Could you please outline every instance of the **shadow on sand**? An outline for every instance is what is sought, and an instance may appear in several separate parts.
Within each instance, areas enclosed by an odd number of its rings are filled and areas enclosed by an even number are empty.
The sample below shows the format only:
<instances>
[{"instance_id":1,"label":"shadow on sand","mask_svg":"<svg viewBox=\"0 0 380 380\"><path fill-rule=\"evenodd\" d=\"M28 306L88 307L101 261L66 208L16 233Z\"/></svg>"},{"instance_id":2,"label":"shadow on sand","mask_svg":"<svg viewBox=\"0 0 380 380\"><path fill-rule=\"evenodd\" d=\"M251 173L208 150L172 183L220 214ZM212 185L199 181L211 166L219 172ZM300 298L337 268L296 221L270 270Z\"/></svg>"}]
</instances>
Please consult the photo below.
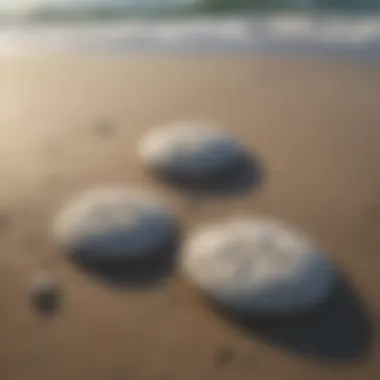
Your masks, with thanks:
<instances>
[{"instance_id":1,"label":"shadow on sand","mask_svg":"<svg viewBox=\"0 0 380 380\"><path fill-rule=\"evenodd\" d=\"M71 254L71 259L77 267L86 273L112 286L123 288L147 288L160 285L173 275L176 265L177 252L180 244L180 239L179 234L174 239L164 245L159 249L155 250L150 256L142 259L131 259L107 260L95 259L91 257L92 255L85 252L76 252Z\"/></svg>"},{"instance_id":2,"label":"shadow on sand","mask_svg":"<svg viewBox=\"0 0 380 380\"><path fill-rule=\"evenodd\" d=\"M167 174L160 172L155 172L155 177L159 180L192 197L220 197L237 196L247 192L255 190L259 188L263 181L264 173L263 165L260 159L256 156L247 154L242 158L227 169L215 175L202 178L192 179Z\"/></svg>"},{"instance_id":3,"label":"shadow on sand","mask_svg":"<svg viewBox=\"0 0 380 380\"><path fill-rule=\"evenodd\" d=\"M369 317L356 291L347 281L342 279L334 295L324 304L312 313L306 315L281 318L259 318L250 316L233 314L215 305L214 309L228 322L241 329L248 334L255 338L260 338L272 344L309 357L318 361L328 362L332 364L343 364L360 360L368 356L371 350L373 334L372 327Z\"/></svg>"}]
</instances>

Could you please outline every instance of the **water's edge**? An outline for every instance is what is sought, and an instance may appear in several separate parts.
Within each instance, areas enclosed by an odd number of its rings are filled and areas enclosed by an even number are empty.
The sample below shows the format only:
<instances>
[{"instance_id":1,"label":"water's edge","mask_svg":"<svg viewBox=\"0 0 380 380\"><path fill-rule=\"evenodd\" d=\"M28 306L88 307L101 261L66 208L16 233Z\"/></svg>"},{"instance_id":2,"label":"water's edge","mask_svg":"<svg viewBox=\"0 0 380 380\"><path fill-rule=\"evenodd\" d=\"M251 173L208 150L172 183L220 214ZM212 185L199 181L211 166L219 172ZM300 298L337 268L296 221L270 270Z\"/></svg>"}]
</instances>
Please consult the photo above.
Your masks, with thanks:
<instances>
[{"instance_id":1,"label":"water's edge","mask_svg":"<svg viewBox=\"0 0 380 380\"><path fill-rule=\"evenodd\" d=\"M92 21L74 23L60 22L36 24L22 24L0 25L0 54L16 54L67 51L113 53L143 51L196 52L216 52L220 51L237 52L257 52L264 51L330 54L344 54L371 57L380 57L380 16L340 16L316 14L286 14L277 16L261 15L198 16L176 18L140 19L136 18L121 21L96 22Z\"/></svg>"},{"instance_id":2,"label":"water's edge","mask_svg":"<svg viewBox=\"0 0 380 380\"><path fill-rule=\"evenodd\" d=\"M165 17L185 15L224 14L239 11L246 12L282 12L286 11L295 12L300 11L352 13L365 12L380 12L380 2L376 0L161 0L157 1L147 0L68 0L40 0L35 2L22 4L17 7L10 5L14 2L0 2L0 22L11 22L15 17L34 22L77 21L126 19L138 15Z\"/></svg>"}]
</instances>

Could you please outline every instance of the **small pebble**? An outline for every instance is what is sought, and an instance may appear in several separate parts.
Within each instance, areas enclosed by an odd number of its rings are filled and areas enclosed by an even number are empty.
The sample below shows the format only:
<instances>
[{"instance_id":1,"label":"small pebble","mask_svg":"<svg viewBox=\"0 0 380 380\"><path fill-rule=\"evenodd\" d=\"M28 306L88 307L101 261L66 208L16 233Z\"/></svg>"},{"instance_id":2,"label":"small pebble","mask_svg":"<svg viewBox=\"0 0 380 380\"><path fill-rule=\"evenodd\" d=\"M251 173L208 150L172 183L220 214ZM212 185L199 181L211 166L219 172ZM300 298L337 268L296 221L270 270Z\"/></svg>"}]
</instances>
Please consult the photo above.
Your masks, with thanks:
<instances>
[{"instance_id":1,"label":"small pebble","mask_svg":"<svg viewBox=\"0 0 380 380\"><path fill-rule=\"evenodd\" d=\"M30 288L30 294L31 302L33 307L38 313L45 314L52 314L57 310L61 296L61 291L57 282L52 275L47 272L39 272L34 275L31 281Z\"/></svg>"}]
</instances>

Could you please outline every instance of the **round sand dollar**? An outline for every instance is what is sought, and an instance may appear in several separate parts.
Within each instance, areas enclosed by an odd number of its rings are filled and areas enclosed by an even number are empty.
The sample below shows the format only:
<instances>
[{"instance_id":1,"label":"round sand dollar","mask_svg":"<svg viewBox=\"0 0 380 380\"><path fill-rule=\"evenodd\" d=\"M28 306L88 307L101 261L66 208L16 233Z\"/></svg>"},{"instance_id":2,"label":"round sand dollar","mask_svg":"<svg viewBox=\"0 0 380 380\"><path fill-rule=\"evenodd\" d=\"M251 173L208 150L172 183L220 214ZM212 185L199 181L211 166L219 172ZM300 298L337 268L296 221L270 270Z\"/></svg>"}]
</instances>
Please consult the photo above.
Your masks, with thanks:
<instances>
[{"instance_id":1,"label":"round sand dollar","mask_svg":"<svg viewBox=\"0 0 380 380\"><path fill-rule=\"evenodd\" d=\"M66 248L68 252L81 252L86 258L107 260L118 259L131 259L143 257L154 253L167 243L174 237L176 226L174 218L164 206L146 194L140 191L121 188L107 188L91 190L83 194L58 213L54 222L54 234L60 245Z\"/></svg>"},{"instance_id":2,"label":"round sand dollar","mask_svg":"<svg viewBox=\"0 0 380 380\"><path fill-rule=\"evenodd\" d=\"M185 274L198 288L210 297L231 308L241 312L264 314L289 314L307 312L327 298L336 280L336 270L326 256L319 251L308 238L301 233L278 222L268 219L237 219L206 227L191 235L184 249L182 257L182 268Z\"/></svg>"},{"instance_id":3,"label":"round sand dollar","mask_svg":"<svg viewBox=\"0 0 380 380\"><path fill-rule=\"evenodd\" d=\"M214 175L224 171L244 156L244 150L240 143L233 138L227 133L220 130L214 125L202 122L184 122L161 127L151 130L139 145L139 154L143 161L150 167L160 172L182 178L197 179L210 175Z\"/></svg>"}]
</instances>

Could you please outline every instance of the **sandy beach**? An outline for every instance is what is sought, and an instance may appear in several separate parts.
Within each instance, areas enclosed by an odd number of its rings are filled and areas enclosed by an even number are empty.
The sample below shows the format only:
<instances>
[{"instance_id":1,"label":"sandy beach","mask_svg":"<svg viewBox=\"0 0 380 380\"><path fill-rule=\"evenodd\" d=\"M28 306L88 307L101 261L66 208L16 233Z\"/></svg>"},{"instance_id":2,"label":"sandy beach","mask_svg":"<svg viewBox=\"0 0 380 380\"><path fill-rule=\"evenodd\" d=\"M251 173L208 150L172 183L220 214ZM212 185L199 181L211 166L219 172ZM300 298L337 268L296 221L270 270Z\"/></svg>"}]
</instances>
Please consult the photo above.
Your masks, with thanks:
<instances>
[{"instance_id":1,"label":"sandy beach","mask_svg":"<svg viewBox=\"0 0 380 380\"><path fill-rule=\"evenodd\" d=\"M379 277L380 221L380 69L377 63L356 60L258 57L243 54L206 56L185 55L131 54L115 57L52 56L41 58L3 58L0 62L0 277L0 379L5 380L240 380L256 379L375 380L380 377L380 281ZM117 284L109 278L82 270L65 259L50 237L50 223L56 211L78 192L101 184L125 184L151 191L169 204L181 219L184 235L200 223L234 215L269 215L293 224L308 233L340 268L350 287L349 296L337 297L312 318L288 325L277 324L263 330L245 327L210 308L188 285L175 270L167 270L157 282L146 284ZM201 119L216 122L234 134L260 159L262 176L255 186L226 194L195 195L166 186L149 175L137 158L136 145L151 126L184 119ZM59 313L49 317L39 316L31 309L28 296L29 282L35 271L47 267L52 269L63 286L64 295Z\"/></svg>"}]
</instances>

